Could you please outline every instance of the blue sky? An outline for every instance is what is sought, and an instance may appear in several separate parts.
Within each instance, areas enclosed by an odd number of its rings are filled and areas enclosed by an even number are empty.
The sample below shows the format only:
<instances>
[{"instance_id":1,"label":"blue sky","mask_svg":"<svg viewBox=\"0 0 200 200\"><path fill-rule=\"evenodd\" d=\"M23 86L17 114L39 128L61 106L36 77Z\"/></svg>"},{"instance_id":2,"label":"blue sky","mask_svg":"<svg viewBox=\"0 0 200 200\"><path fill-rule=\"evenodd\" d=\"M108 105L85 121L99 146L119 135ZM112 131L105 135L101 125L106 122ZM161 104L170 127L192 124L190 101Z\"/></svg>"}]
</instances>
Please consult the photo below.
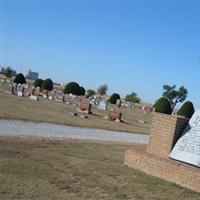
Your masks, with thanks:
<instances>
[{"instance_id":1,"label":"blue sky","mask_svg":"<svg viewBox=\"0 0 200 200\"><path fill-rule=\"evenodd\" d=\"M135 91L141 97L143 101L152 103L162 95L162 84L174 84L178 86L184 85L189 91L188 99L194 102L196 107L200 108L200 94L199 90L200 82L200 1L88 1L19 1L1 1L1 33L3 37L1 41L2 53L1 65L10 65L18 71L24 72L27 67L39 72L41 78L51 78L56 82L66 83L72 81L77 81L86 88L96 89L100 84L107 83L109 87L109 93L117 92L124 96L128 93Z\"/></svg>"}]
</instances>

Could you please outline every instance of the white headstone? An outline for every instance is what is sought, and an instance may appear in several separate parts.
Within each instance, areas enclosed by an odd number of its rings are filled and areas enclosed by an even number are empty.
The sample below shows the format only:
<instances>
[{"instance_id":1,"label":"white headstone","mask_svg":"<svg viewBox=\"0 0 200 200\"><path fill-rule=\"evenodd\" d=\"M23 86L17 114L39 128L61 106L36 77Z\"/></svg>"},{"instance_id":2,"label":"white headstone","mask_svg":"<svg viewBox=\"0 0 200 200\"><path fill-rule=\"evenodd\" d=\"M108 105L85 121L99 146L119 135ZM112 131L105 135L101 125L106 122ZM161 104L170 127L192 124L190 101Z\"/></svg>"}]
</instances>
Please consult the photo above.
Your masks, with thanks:
<instances>
[{"instance_id":1,"label":"white headstone","mask_svg":"<svg viewBox=\"0 0 200 200\"><path fill-rule=\"evenodd\" d=\"M53 100L53 96L48 96L49 101L50 100Z\"/></svg>"},{"instance_id":2,"label":"white headstone","mask_svg":"<svg viewBox=\"0 0 200 200\"><path fill-rule=\"evenodd\" d=\"M98 108L103 110L107 110L107 103L104 101L100 101L98 107Z\"/></svg>"},{"instance_id":3,"label":"white headstone","mask_svg":"<svg viewBox=\"0 0 200 200\"><path fill-rule=\"evenodd\" d=\"M170 153L170 158L184 162L200 167L200 110L195 112L188 124L183 132L182 136L179 139L172 150L171 155Z\"/></svg>"},{"instance_id":4,"label":"white headstone","mask_svg":"<svg viewBox=\"0 0 200 200\"><path fill-rule=\"evenodd\" d=\"M36 100L37 102L38 98L36 95L31 95L30 98L32 100Z\"/></svg>"},{"instance_id":5,"label":"white headstone","mask_svg":"<svg viewBox=\"0 0 200 200\"><path fill-rule=\"evenodd\" d=\"M17 97L18 96L22 97L23 95L22 91L18 91L17 93Z\"/></svg>"}]
</instances>

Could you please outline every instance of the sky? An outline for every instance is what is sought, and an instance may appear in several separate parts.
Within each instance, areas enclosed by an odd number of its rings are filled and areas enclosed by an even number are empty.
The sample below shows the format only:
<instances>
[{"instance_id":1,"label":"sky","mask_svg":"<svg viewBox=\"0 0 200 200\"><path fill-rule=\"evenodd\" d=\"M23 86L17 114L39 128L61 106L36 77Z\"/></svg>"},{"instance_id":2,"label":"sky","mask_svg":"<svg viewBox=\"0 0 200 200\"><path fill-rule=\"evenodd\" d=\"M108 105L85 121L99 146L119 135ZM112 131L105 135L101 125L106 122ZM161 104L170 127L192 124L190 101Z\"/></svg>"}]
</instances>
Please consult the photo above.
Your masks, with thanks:
<instances>
[{"instance_id":1,"label":"sky","mask_svg":"<svg viewBox=\"0 0 200 200\"><path fill-rule=\"evenodd\" d=\"M24 72L29 68L40 73L40 77L44 79L49 78L56 82L65 83L72 81L76 81L87 89L97 89L99 85L106 83L109 88L109 94L116 92L123 96L133 91L137 93L144 102L154 103L161 96L163 91L162 87L164 84L177 85L178 88L183 85L187 88L189 92L187 100L191 100L195 105L196 108L200 108L200 94L199 90L200 84L200 1L177 1L155 1L112 0L104 1L93 1L41 0L27 0L20 1L0 0L1 4L1 38L0 42L1 50L1 66L11 66L19 72Z\"/></svg>"}]
</instances>

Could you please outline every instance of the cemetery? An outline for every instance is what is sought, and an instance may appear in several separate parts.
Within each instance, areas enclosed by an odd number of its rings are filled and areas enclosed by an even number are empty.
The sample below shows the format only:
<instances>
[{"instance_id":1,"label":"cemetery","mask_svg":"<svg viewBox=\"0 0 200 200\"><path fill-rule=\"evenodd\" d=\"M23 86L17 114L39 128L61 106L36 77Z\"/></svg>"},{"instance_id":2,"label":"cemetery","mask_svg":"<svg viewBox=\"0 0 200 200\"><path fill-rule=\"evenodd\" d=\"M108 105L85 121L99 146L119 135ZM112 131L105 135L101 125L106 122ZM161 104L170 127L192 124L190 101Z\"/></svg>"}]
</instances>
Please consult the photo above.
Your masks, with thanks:
<instances>
[{"instance_id":1,"label":"cemetery","mask_svg":"<svg viewBox=\"0 0 200 200\"><path fill-rule=\"evenodd\" d=\"M174 183L195 191L200 192L200 180L199 137L199 129L200 115L199 111L184 112L183 117L180 111L177 115L172 114L171 106L164 96L158 100L153 107L151 105L140 103L131 104L121 99L119 95L114 93L110 98L103 98L100 96L94 95L88 98L84 96L80 96L66 93L59 87L48 89L33 86L29 84L12 84L12 81L3 81L0 87L0 95L3 105L2 119L19 119L35 121L53 122L75 126L97 128L112 130L146 134L151 134L148 146L140 145L129 145L122 146L123 150L121 157L121 164L125 164L123 170L127 170L131 173L135 174L134 169L144 172L149 175L152 175ZM151 178L145 175L144 181L148 183ZM164 102L164 110L160 105ZM187 105L191 106L191 102L186 102ZM161 182L165 185L167 183Z\"/></svg>"},{"instance_id":2,"label":"cemetery","mask_svg":"<svg viewBox=\"0 0 200 200\"><path fill-rule=\"evenodd\" d=\"M0 200L200 200L200 95L199 91L200 63L200 42L199 38L200 0L61 0L1 0L0 7L0 144Z\"/></svg>"},{"instance_id":3,"label":"cemetery","mask_svg":"<svg viewBox=\"0 0 200 200\"><path fill-rule=\"evenodd\" d=\"M94 95L88 98L83 96L79 96L71 94L67 94L63 93L63 89L59 87L52 88L52 90L42 89L37 85L35 86L29 83L17 84L11 82L7 83L3 83L2 87L0 87L2 96L4 104L7 104L9 100L16 101L14 108L14 110L22 106L24 104L20 105L20 101L25 103L25 105L30 106L31 110L29 112L28 110L22 115L18 109L16 113L14 112L2 112L4 113L2 117L9 118L26 119L40 121L49 121L66 124L73 125L90 127L131 132L144 133L148 133L150 125L151 119L151 114L142 109L138 109L129 106L126 102L122 102L116 101L116 104L109 104L109 97L103 97L99 95ZM40 111L44 111L42 116L36 116L36 110L40 108ZM87 121L78 121L73 118L80 115L82 119L87 119ZM33 106L31 102L28 102L28 99L35 101L39 102ZM9 110L12 103L3 107ZM55 113L46 114L51 111L55 110ZM117 124L113 122L121 122L120 125L115 125ZM43 108L48 107L48 108L44 110L39 107ZM58 112L59 107L63 108ZM31 113L33 110L34 114L34 117ZM12 96L6 95L8 94L12 94ZM141 121L144 122L142 125ZM36 109L34 112L34 107Z\"/></svg>"}]
</instances>

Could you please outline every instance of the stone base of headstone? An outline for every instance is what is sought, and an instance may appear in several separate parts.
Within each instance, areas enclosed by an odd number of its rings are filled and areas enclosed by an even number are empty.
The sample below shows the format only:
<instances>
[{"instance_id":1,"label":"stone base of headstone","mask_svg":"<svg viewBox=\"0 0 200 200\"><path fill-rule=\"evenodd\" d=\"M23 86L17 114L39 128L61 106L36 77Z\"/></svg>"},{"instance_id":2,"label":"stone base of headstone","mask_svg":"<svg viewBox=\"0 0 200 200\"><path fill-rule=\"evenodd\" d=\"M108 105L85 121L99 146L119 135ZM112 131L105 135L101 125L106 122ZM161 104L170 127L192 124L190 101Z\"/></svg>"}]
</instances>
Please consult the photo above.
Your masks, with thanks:
<instances>
[{"instance_id":1,"label":"stone base of headstone","mask_svg":"<svg viewBox=\"0 0 200 200\"><path fill-rule=\"evenodd\" d=\"M166 158L162 158L149 153L148 152L134 149L130 149L126 151L126 152L124 164L129 167L142 171L150 175L158 177L177 184L187 188L195 191L200 192L200 169L190 165L182 163L178 161L172 160Z\"/></svg>"},{"instance_id":2,"label":"stone base of headstone","mask_svg":"<svg viewBox=\"0 0 200 200\"><path fill-rule=\"evenodd\" d=\"M126 151L125 159L124 164L130 167L144 172L150 175L156 176L175 183L187 188L200 192L200 168L181 162L170 159L169 158L170 153L175 144L180 136L183 130L188 123L188 119L178 116L169 115L158 113L153 114L152 124L150 132L150 140L147 146L146 150L140 151L133 148Z\"/></svg>"},{"instance_id":3,"label":"stone base of headstone","mask_svg":"<svg viewBox=\"0 0 200 200\"><path fill-rule=\"evenodd\" d=\"M54 101L63 103L64 102L63 99L59 99L57 98L55 99L54 100Z\"/></svg>"},{"instance_id":4,"label":"stone base of headstone","mask_svg":"<svg viewBox=\"0 0 200 200\"><path fill-rule=\"evenodd\" d=\"M92 112L88 110L82 110L79 108L77 108L77 112L85 114L92 114Z\"/></svg>"}]
</instances>

